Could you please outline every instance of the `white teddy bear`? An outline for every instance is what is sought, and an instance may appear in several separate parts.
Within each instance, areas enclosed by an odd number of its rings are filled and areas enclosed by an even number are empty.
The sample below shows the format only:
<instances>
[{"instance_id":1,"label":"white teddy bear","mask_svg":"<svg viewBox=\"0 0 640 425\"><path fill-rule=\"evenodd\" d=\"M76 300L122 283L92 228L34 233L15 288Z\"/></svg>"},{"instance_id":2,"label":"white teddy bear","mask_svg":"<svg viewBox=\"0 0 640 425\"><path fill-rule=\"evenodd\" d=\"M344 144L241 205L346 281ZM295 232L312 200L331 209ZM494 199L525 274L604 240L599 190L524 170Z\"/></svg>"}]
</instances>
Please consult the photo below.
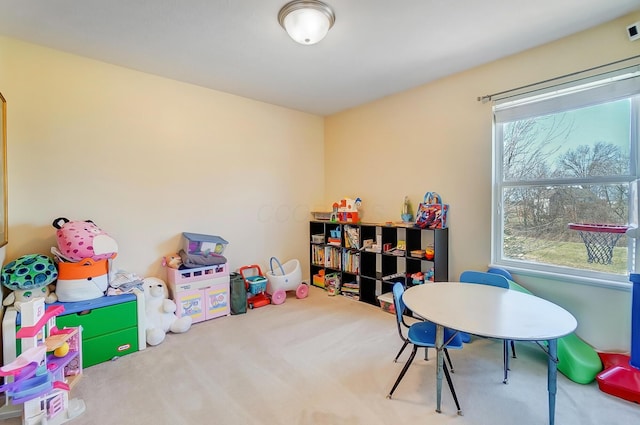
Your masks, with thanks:
<instances>
[{"instance_id":1,"label":"white teddy bear","mask_svg":"<svg viewBox=\"0 0 640 425\"><path fill-rule=\"evenodd\" d=\"M192 322L192 318L188 316L178 318L175 313L177 309L175 302L168 298L169 294L167 286L163 280L153 277L143 278L143 284L146 315L146 341L148 345L154 346L159 344L164 341L167 332L182 333L190 329Z\"/></svg>"}]
</instances>

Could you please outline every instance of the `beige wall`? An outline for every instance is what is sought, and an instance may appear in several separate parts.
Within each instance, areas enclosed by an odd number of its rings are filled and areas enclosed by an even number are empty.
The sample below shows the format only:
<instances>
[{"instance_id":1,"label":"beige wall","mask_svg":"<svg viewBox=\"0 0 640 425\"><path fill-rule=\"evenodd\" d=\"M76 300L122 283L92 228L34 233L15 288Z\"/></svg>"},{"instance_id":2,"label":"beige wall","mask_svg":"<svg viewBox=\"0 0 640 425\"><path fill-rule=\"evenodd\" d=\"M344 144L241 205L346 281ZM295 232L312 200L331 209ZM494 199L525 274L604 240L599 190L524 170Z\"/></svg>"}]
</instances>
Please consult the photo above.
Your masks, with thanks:
<instances>
[{"instance_id":1,"label":"beige wall","mask_svg":"<svg viewBox=\"0 0 640 425\"><path fill-rule=\"evenodd\" d=\"M147 276L165 277L160 258L179 249L181 231L221 235L230 242L226 252L231 268L257 263L266 268L271 255L284 261L293 257L308 262L307 240L309 209L322 204L324 180L323 118L150 75L6 38L0 37L0 87L8 105L9 241L7 261L27 253L46 252L56 243L52 220L61 216L76 220L91 219L116 239L120 247L115 267Z\"/></svg>"},{"instance_id":2,"label":"beige wall","mask_svg":"<svg viewBox=\"0 0 640 425\"><path fill-rule=\"evenodd\" d=\"M220 235L231 242L226 252L231 268L256 262L266 268L270 257L299 258L308 276L308 210L328 207L343 196L362 197L365 221L398 220L403 196L409 195L415 206L427 190L437 190L452 207L450 217L450 276L457 276L463 269L484 269L490 261L491 106L476 101L477 96L504 90L638 54L638 44L627 41L625 26L640 19L640 12L575 36L326 118L306 114L90 60L0 36L0 89L8 102L9 234L7 261L27 253L47 252L55 242L52 220L62 215L71 219L91 219L117 239L120 246L116 267L147 276L164 277L159 258L178 249L182 230ZM586 287L516 276L529 289L570 309L579 319L578 334L599 349L628 350L630 338L629 292Z\"/></svg>"},{"instance_id":3,"label":"beige wall","mask_svg":"<svg viewBox=\"0 0 640 425\"><path fill-rule=\"evenodd\" d=\"M626 34L626 26L640 19L640 12L610 23L547 45L452 76L327 118L325 124L326 197L328 201L347 195L357 195L363 199L365 221L398 220L404 195L409 195L415 207L427 190L437 191L450 205L450 277L454 278L466 269L485 270L490 261L491 231L491 201L492 163L491 105L477 102L478 96L506 90L639 54L640 42L630 42ZM560 303L575 314L579 320L578 334L598 348L628 350L630 345L630 293L625 291L569 285L563 282L539 281L516 276L517 280L533 291ZM571 295L580 292L580 298Z\"/></svg>"}]
</instances>

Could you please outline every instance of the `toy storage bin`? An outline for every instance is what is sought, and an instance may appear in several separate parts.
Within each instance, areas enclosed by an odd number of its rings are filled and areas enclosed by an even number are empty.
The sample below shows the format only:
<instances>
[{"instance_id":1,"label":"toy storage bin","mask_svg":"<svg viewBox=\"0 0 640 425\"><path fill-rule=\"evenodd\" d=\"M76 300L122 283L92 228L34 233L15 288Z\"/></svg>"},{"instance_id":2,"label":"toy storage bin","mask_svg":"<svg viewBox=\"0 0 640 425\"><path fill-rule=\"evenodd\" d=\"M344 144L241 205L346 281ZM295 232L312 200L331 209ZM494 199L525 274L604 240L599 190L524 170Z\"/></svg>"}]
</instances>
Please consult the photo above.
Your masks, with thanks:
<instances>
[{"instance_id":1,"label":"toy storage bin","mask_svg":"<svg viewBox=\"0 0 640 425\"><path fill-rule=\"evenodd\" d=\"M395 309L393 299L393 294L390 292L379 295L378 297L377 297L380 304L381 309L386 312L393 314L395 314Z\"/></svg>"},{"instance_id":2,"label":"toy storage bin","mask_svg":"<svg viewBox=\"0 0 640 425\"><path fill-rule=\"evenodd\" d=\"M319 273L313 275L313 285L323 288L325 287L325 271L320 269Z\"/></svg>"},{"instance_id":3,"label":"toy storage bin","mask_svg":"<svg viewBox=\"0 0 640 425\"><path fill-rule=\"evenodd\" d=\"M213 235L198 234L196 233L183 232L183 248L186 253L199 255L212 254L222 255L228 243L227 241L219 236Z\"/></svg>"},{"instance_id":4,"label":"toy storage bin","mask_svg":"<svg viewBox=\"0 0 640 425\"><path fill-rule=\"evenodd\" d=\"M169 283L177 285L200 281L204 279L212 279L229 275L227 263L222 264L193 268L179 269L167 268L167 277Z\"/></svg>"},{"instance_id":5,"label":"toy storage bin","mask_svg":"<svg viewBox=\"0 0 640 425\"><path fill-rule=\"evenodd\" d=\"M324 235L325 234L315 234L313 235L312 236L312 243L324 243L325 238Z\"/></svg>"},{"instance_id":6,"label":"toy storage bin","mask_svg":"<svg viewBox=\"0 0 640 425\"><path fill-rule=\"evenodd\" d=\"M56 320L58 328L71 327L82 327L82 366L85 368L123 356L146 348L146 341L144 321L144 298L142 293L105 296L96 299L74 302L63 303L57 302L49 306L60 305L64 306L64 310ZM3 320L3 355L5 359L14 359L20 354L22 349L20 340L16 338L16 333L20 329L21 315L12 307L7 310Z\"/></svg>"},{"instance_id":7,"label":"toy storage bin","mask_svg":"<svg viewBox=\"0 0 640 425\"><path fill-rule=\"evenodd\" d=\"M246 278L248 285L248 290L250 294L255 295L265 292L267 285L268 281L266 277L260 276L250 276Z\"/></svg>"},{"instance_id":8,"label":"toy storage bin","mask_svg":"<svg viewBox=\"0 0 640 425\"><path fill-rule=\"evenodd\" d=\"M311 214L313 215L315 221L316 220L330 220L332 213L330 212L312 212Z\"/></svg>"}]
</instances>

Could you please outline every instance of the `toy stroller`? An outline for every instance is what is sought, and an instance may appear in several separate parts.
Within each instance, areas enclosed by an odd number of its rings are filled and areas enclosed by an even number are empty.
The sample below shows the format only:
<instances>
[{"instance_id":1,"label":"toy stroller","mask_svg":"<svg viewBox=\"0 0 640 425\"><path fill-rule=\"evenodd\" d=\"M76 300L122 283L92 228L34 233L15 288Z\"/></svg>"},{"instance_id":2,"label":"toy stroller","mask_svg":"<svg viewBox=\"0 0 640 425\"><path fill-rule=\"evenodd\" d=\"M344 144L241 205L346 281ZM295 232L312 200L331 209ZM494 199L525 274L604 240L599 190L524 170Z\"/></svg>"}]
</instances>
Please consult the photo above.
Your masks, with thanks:
<instances>
[{"instance_id":1,"label":"toy stroller","mask_svg":"<svg viewBox=\"0 0 640 425\"><path fill-rule=\"evenodd\" d=\"M263 275L259 265L255 265L244 266L239 269L239 272L243 279L247 290L251 295L247 300L248 307L251 309L261 307L270 304L271 300L266 290L268 280Z\"/></svg>"},{"instance_id":2,"label":"toy stroller","mask_svg":"<svg viewBox=\"0 0 640 425\"><path fill-rule=\"evenodd\" d=\"M267 292L271 298L271 303L276 305L284 303L286 299L286 291L295 291L297 299L306 298L310 287L302 282L302 278L300 264L297 259L293 259L281 264L279 260L275 257L271 257L270 262L270 266L271 270L266 272L266 276L268 281ZM274 271L274 260L278 266Z\"/></svg>"}]
</instances>

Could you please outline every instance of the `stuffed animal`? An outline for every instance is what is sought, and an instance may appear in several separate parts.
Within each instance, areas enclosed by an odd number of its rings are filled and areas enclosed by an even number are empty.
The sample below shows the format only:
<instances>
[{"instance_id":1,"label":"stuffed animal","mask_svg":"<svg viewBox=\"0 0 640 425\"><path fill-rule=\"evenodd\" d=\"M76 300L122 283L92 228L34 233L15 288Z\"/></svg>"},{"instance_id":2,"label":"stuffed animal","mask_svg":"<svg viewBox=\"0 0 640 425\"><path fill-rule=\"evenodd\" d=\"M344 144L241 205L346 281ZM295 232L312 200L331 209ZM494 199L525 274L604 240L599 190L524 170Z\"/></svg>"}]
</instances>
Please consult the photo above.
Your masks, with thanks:
<instances>
[{"instance_id":1,"label":"stuffed animal","mask_svg":"<svg viewBox=\"0 0 640 425\"><path fill-rule=\"evenodd\" d=\"M169 294L167 286L163 280L153 277L143 278L143 283L146 317L146 341L148 345L154 346L159 344L164 341L167 332L182 333L190 329L192 322L191 316L185 316L178 318L175 313L177 309L175 302L168 298Z\"/></svg>"},{"instance_id":2,"label":"stuffed animal","mask_svg":"<svg viewBox=\"0 0 640 425\"><path fill-rule=\"evenodd\" d=\"M32 289L15 289L3 300L2 304L5 306L9 306L13 305L17 311L21 312L21 305L36 298L42 297L47 305L58 301L57 296L54 291L56 286L51 284L52 285L47 285L40 288Z\"/></svg>"},{"instance_id":3,"label":"stuffed animal","mask_svg":"<svg viewBox=\"0 0 640 425\"><path fill-rule=\"evenodd\" d=\"M181 256L177 253L173 253L169 255L168 255L163 258L163 266L164 266L175 269L179 269L182 264L183 264Z\"/></svg>"},{"instance_id":4,"label":"stuffed animal","mask_svg":"<svg viewBox=\"0 0 640 425\"><path fill-rule=\"evenodd\" d=\"M28 254L8 263L3 267L0 279L3 285L13 291L1 302L5 306L15 305L16 310L20 311L22 304L36 298L45 298L45 303L49 304L57 301L57 296L53 291L54 287L53 282L55 282L58 276L57 268L54 263L49 257L39 254Z\"/></svg>"},{"instance_id":5,"label":"stuffed animal","mask_svg":"<svg viewBox=\"0 0 640 425\"><path fill-rule=\"evenodd\" d=\"M63 217L54 220L52 224L57 230L56 232L58 248L63 256L70 261L74 262L89 258L95 260L112 259L117 255L118 249L116 241L96 225L91 220L81 221L71 221Z\"/></svg>"}]
</instances>

